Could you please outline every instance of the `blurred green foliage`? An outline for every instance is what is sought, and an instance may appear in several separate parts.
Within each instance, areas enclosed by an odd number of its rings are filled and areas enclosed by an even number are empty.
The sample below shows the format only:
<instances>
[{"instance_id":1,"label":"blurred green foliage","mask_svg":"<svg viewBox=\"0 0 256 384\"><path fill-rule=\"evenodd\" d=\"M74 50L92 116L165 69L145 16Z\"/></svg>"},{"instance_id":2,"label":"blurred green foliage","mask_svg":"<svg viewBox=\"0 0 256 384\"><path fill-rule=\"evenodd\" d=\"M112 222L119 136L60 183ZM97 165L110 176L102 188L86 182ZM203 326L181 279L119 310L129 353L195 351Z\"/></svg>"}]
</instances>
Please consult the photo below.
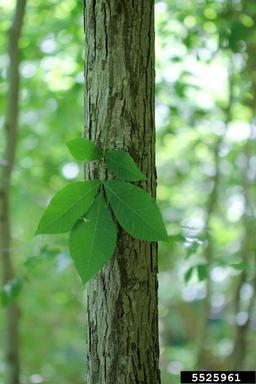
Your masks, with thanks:
<instances>
[{"instance_id":1,"label":"blurred green foliage","mask_svg":"<svg viewBox=\"0 0 256 384\"><path fill-rule=\"evenodd\" d=\"M255 54L256 50L256 3L243 0L166 0L156 2L156 99L158 198L173 241L168 245L160 244L159 303L161 350L161 364L163 384L175 384L179 382L179 370L196 368L203 320L207 317L203 347L205 369L228 369L234 358L234 347L239 329L246 329L242 369L255 369L256 354L255 261L255 224L256 130L255 126L256 82ZM24 383L82 383L85 372L85 293L69 257L65 236L34 237L34 232L42 212L52 195L66 184L66 179L82 178L83 170L76 165L62 144L73 137L79 136L83 129L83 35L82 2L68 0L64 2L35 0L28 3L22 40L20 127L16 165L13 177L12 200L13 250L18 278L5 293L5 300L9 300L8 291L14 290L21 307L22 375ZM0 0L0 116L4 115L5 108L7 56L6 52L7 36L14 5L13 1ZM0 384L3 376L2 341L0 337ZM3 147L3 117L0 117L0 153ZM0 333L4 310L3 306L0 310ZM210 306L205 311L207 300Z\"/></svg>"}]
</instances>

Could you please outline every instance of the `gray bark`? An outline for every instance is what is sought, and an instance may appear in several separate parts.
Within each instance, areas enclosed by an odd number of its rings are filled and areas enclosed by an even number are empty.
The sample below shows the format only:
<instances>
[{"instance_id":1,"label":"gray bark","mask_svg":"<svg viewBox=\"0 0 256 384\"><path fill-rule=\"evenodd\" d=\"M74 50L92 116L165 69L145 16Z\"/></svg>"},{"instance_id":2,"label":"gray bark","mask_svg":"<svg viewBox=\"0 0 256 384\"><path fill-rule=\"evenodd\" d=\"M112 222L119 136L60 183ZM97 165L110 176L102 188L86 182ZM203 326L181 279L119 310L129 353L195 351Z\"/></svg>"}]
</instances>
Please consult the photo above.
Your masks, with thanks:
<instances>
[{"instance_id":1,"label":"gray bark","mask_svg":"<svg viewBox=\"0 0 256 384\"><path fill-rule=\"evenodd\" d=\"M140 185L154 197L156 185L155 160L154 95L154 1L86 0L84 13L86 61L85 68L85 135L106 149L116 147L128 150L148 179ZM134 240L119 228L118 243L114 257L108 264L88 285L88 339L87 384L127 384L137 383L160 384L157 295L157 244ZM100 177L109 178L108 172L98 163L86 169L86 175L92 178Z\"/></svg>"},{"instance_id":2,"label":"gray bark","mask_svg":"<svg viewBox=\"0 0 256 384\"><path fill-rule=\"evenodd\" d=\"M18 111L19 91L19 63L20 59L19 50L19 43L25 10L26 0L17 0L13 22L9 35L9 45L8 49L9 61L8 75L9 89L6 106L5 126L6 142L3 163L3 168L1 173L0 196L0 241L2 272L2 283L4 285L14 278L14 272L12 256L10 251L11 247L10 199L11 185L11 178L14 165L16 148L17 134ZM19 311L17 303L13 302L6 309L4 338L5 342L4 350L6 367L6 375L5 384L20 384L19 340L18 333Z\"/></svg>"}]
</instances>

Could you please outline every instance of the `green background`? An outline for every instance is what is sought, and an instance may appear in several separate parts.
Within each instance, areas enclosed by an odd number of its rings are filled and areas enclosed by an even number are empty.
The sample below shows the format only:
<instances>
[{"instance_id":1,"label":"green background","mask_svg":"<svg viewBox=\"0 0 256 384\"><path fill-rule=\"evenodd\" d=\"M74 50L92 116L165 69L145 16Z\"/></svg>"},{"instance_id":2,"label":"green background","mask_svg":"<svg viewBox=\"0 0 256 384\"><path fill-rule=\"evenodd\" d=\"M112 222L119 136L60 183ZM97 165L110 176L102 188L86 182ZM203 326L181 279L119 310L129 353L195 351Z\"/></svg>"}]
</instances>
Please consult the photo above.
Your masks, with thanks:
<instances>
[{"instance_id":1,"label":"green background","mask_svg":"<svg viewBox=\"0 0 256 384\"><path fill-rule=\"evenodd\" d=\"M253 64L253 48L256 43L256 4L252 1L169 0L156 3L156 102L158 201L169 233L174 238L170 244L160 244L159 269L159 321L161 344L161 365L163 384L179 383L179 371L195 369L200 340L201 323L205 316L204 303L207 284L211 286L210 313L205 340L207 368L216 369L227 369L233 346L235 333L249 318L243 364L243 369L255 369L256 354L255 261L255 198L256 152L255 106L254 85L256 74ZM12 202L13 248L16 270L23 283L18 299L21 307L21 342L22 376L24 383L44 383L81 384L85 375L86 330L85 293L68 253L67 236L33 236L41 215L51 196L72 180L83 179L83 170L72 158L64 143L68 140L80 135L83 129L83 41L82 2L50 0L46 1L34 0L28 2L22 39L20 127L15 170L13 174ZM13 12L14 1L0 0L0 152L3 148L3 121L7 88L6 76L7 60L7 34ZM211 264L206 266L208 242L212 245L213 255ZM2 338L0 338L0 384L3 376ZM209 197L216 184L218 191L211 208ZM2 333L4 310L0 307L0 331ZM216 165L220 171L216 182ZM252 245L249 252L246 247L248 243Z\"/></svg>"}]
</instances>

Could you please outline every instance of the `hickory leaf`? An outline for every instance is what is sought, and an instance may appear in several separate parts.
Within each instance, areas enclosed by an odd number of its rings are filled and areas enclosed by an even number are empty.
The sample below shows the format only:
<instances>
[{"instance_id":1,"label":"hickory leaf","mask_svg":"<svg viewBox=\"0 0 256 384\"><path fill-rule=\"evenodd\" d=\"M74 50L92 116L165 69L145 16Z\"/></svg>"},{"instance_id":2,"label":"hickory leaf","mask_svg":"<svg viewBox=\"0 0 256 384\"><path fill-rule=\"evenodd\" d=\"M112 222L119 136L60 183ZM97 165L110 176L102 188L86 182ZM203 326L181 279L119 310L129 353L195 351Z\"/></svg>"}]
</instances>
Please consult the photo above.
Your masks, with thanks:
<instances>
[{"instance_id":1,"label":"hickory leaf","mask_svg":"<svg viewBox=\"0 0 256 384\"><path fill-rule=\"evenodd\" d=\"M52 199L49 205L46 209L40 221L36 234L50 234L63 233L69 231L77 220L83 215L84 215L91 205L99 187L100 182L96 180L91 181L75 182L68 185L56 194Z\"/></svg>"},{"instance_id":2,"label":"hickory leaf","mask_svg":"<svg viewBox=\"0 0 256 384\"><path fill-rule=\"evenodd\" d=\"M146 178L140 170L135 163L133 159L129 154L129 153L122 150L118 150L114 149L106 153L106 161L109 169L113 175L121 179L129 181L134 181L145 180Z\"/></svg>"},{"instance_id":3,"label":"hickory leaf","mask_svg":"<svg viewBox=\"0 0 256 384\"><path fill-rule=\"evenodd\" d=\"M103 154L101 149L97 146L91 141L86 139L80 138L76 138L71 140L66 143L68 148L72 155L76 160L83 161L89 161L99 159L101 158Z\"/></svg>"},{"instance_id":4,"label":"hickory leaf","mask_svg":"<svg viewBox=\"0 0 256 384\"><path fill-rule=\"evenodd\" d=\"M114 253L117 238L116 227L113 221L110 210L108 208L104 199L102 192L100 192L85 217L77 221L70 233L69 244L70 252L77 270L84 284L85 283L98 272Z\"/></svg>"},{"instance_id":5,"label":"hickory leaf","mask_svg":"<svg viewBox=\"0 0 256 384\"><path fill-rule=\"evenodd\" d=\"M142 189L128 182L113 180L104 181L105 190L112 209L116 218L121 226L132 236L141 240L156 241L161 240L168 241L167 233L158 207L153 199Z\"/></svg>"}]
</instances>

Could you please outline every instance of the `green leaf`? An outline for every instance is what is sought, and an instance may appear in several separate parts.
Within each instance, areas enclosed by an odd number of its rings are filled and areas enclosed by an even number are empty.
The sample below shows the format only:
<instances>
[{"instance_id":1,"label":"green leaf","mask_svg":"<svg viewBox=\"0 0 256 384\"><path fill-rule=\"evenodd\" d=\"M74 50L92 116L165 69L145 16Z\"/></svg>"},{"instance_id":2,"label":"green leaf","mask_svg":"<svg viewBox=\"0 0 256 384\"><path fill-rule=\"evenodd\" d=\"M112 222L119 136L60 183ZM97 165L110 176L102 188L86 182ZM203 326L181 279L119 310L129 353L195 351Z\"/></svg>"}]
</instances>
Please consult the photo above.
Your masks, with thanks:
<instances>
[{"instance_id":1,"label":"green leaf","mask_svg":"<svg viewBox=\"0 0 256 384\"><path fill-rule=\"evenodd\" d=\"M87 160L87 161L99 159L102 157L102 150L98 147L91 141L86 139L79 138L75 138L67 142L67 146L71 153L73 157L77 160L83 161Z\"/></svg>"},{"instance_id":2,"label":"green leaf","mask_svg":"<svg viewBox=\"0 0 256 384\"><path fill-rule=\"evenodd\" d=\"M186 237L181 233L179 233L175 235L169 235L168 237L170 242L181 243L179 244L184 244L185 240L186 242Z\"/></svg>"},{"instance_id":3,"label":"green leaf","mask_svg":"<svg viewBox=\"0 0 256 384\"><path fill-rule=\"evenodd\" d=\"M68 185L55 195L46 209L40 221L36 234L50 234L63 233L69 231L77 220L86 213L92 203L100 184L96 179L92 181L76 182Z\"/></svg>"},{"instance_id":4,"label":"green leaf","mask_svg":"<svg viewBox=\"0 0 256 384\"><path fill-rule=\"evenodd\" d=\"M140 170L135 163L133 159L129 154L129 153L122 150L112 150L106 153L106 160L108 167L112 174L121 179L130 181L134 181L145 180L146 178Z\"/></svg>"},{"instance_id":5,"label":"green leaf","mask_svg":"<svg viewBox=\"0 0 256 384\"><path fill-rule=\"evenodd\" d=\"M191 279L194 271L194 266L191 266L186 272L184 276L184 279L187 284Z\"/></svg>"},{"instance_id":6,"label":"green leaf","mask_svg":"<svg viewBox=\"0 0 256 384\"><path fill-rule=\"evenodd\" d=\"M120 225L132 236L141 240L156 241L161 240L168 241L167 233L158 207L153 199L142 189L127 182L112 180L104 181L105 189L112 209Z\"/></svg>"},{"instance_id":7,"label":"green leaf","mask_svg":"<svg viewBox=\"0 0 256 384\"><path fill-rule=\"evenodd\" d=\"M237 270L242 271L248 269L249 266L250 268L249 264L241 261L242 262L236 262L232 264L231 263L231 267L232 267Z\"/></svg>"},{"instance_id":8,"label":"green leaf","mask_svg":"<svg viewBox=\"0 0 256 384\"><path fill-rule=\"evenodd\" d=\"M116 227L113 221L110 211L107 206L102 193L99 193L90 209L85 217L77 222L70 233L69 246L71 255L73 259L77 270L84 284L85 283L98 272L114 253L117 238Z\"/></svg>"},{"instance_id":9,"label":"green leaf","mask_svg":"<svg viewBox=\"0 0 256 384\"><path fill-rule=\"evenodd\" d=\"M207 264L199 264L196 266L197 270L198 280L201 281L206 280L208 272L208 268Z\"/></svg>"}]
</instances>

